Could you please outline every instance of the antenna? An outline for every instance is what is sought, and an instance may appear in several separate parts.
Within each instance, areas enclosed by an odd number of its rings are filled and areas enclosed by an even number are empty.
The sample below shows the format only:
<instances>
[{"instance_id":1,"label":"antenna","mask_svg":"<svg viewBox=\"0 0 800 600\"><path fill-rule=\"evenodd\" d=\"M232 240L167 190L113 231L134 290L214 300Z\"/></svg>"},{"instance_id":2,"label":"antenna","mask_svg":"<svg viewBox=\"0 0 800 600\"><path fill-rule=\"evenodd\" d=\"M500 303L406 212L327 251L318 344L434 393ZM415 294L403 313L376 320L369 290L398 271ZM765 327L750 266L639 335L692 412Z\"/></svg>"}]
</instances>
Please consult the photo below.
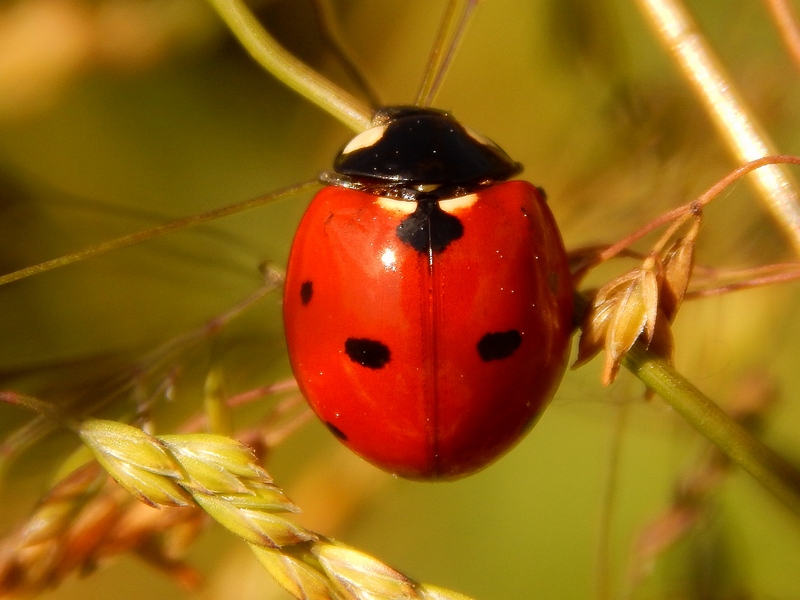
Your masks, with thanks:
<instances>
[{"instance_id":1,"label":"antenna","mask_svg":"<svg viewBox=\"0 0 800 600\"><path fill-rule=\"evenodd\" d=\"M425 75L414 101L414 105L427 107L431 106L442 83L445 75L462 39L472 15L480 0L449 0L446 7L434 45L431 51L425 71Z\"/></svg>"}]
</instances>

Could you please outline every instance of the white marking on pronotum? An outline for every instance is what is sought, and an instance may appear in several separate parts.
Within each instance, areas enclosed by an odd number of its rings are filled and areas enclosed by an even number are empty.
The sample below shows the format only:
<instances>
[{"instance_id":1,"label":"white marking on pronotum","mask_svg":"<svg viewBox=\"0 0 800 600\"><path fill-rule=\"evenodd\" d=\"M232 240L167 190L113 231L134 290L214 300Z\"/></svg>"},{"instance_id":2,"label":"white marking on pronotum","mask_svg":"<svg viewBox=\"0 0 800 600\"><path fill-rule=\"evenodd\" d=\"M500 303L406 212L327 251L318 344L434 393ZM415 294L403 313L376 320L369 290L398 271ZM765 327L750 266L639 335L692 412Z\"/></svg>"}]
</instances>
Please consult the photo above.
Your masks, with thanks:
<instances>
[{"instance_id":1,"label":"white marking on pronotum","mask_svg":"<svg viewBox=\"0 0 800 600\"><path fill-rule=\"evenodd\" d=\"M489 146L495 148L499 147L493 141L485 137L485 136L469 127L462 125L467 134L471 137L476 141L482 145Z\"/></svg>"},{"instance_id":2,"label":"white marking on pronotum","mask_svg":"<svg viewBox=\"0 0 800 600\"><path fill-rule=\"evenodd\" d=\"M387 124L382 126L372 127L363 131L352 139L345 147L342 151L342 154L347 154L352 152L358 150L372 146L382 138L387 128Z\"/></svg>"}]
</instances>

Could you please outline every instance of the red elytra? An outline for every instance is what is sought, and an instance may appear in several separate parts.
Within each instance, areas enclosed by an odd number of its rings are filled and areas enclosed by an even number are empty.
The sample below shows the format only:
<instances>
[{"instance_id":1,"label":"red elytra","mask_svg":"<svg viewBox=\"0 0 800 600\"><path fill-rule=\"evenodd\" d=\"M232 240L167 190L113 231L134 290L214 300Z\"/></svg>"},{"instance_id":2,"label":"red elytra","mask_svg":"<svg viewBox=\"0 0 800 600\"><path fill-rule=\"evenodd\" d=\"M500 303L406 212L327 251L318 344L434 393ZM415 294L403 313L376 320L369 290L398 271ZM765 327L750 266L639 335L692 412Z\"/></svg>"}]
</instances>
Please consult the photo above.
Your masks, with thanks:
<instances>
[{"instance_id":1,"label":"red elytra","mask_svg":"<svg viewBox=\"0 0 800 600\"><path fill-rule=\"evenodd\" d=\"M446 222L452 216L463 226L442 248L419 251L398 235L398 228L419 203L384 198L377 194L334 186L324 188L312 201L297 231L288 264L284 300L284 319L290 361L301 390L318 416L344 444L370 462L396 475L416 479L451 479L467 475L489 464L521 439L551 399L567 365L572 316L572 289L566 254L556 223L539 190L525 181L512 181L479 186L473 193L435 202Z\"/></svg>"}]
</instances>

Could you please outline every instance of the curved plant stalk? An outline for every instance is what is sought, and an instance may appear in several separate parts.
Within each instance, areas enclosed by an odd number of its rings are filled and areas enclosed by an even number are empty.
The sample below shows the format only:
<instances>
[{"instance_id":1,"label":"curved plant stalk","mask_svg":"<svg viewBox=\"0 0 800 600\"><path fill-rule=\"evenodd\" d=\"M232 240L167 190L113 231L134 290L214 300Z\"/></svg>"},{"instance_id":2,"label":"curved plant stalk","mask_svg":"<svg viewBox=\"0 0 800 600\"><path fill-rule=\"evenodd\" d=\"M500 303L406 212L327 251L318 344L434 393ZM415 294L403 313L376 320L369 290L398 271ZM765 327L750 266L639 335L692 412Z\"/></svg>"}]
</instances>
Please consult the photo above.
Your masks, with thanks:
<instances>
[{"instance_id":1,"label":"curved plant stalk","mask_svg":"<svg viewBox=\"0 0 800 600\"><path fill-rule=\"evenodd\" d=\"M364 104L300 61L288 52L265 30L242 0L208 0L247 51L267 70L288 87L315 104L358 133L367 128L371 121L371 112Z\"/></svg>"},{"instance_id":2,"label":"curved plant stalk","mask_svg":"<svg viewBox=\"0 0 800 600\"><path fill-rule=\"evenodd\" d=\"M694 92L703 104L728 148L738 162L750 161L778 152L739 94L734 84L701 34L691 16L679 0L636 0L671 57L675 61ZM793 178L780 166L769 166L750 176L766 208L780 224L797 252L800 253L800 196Z\"/></svg>"},{"instance_id":3,"label":"curved plant stalk","mask_svg":"<svg viewBox=\"0 0 800 600\"><path fill-rule=\"evenodd\" d=\"M248 200L177 220L145 230L126 235L91 247L0 276L0 286L43 272L68 265L158 237L251 209L280 199L291 194L300 193L312 190L319 185L316 181L308 181Z\"/></svg>"},{"instance_id":4,"label":"curved plant stalk","mask_svg":"<svg viewBox=\"0 0 800 600\"><path fill-rule=\"evenodd\" d=\"M339 29L333 6L329 0L313 0L311 4L315 12L322 36L328 48L334 55L349 78L357 87L369 102L372 108L376 109L383 105L380 96L352 58L349 53Z\"/></svg>"}]
</instances>

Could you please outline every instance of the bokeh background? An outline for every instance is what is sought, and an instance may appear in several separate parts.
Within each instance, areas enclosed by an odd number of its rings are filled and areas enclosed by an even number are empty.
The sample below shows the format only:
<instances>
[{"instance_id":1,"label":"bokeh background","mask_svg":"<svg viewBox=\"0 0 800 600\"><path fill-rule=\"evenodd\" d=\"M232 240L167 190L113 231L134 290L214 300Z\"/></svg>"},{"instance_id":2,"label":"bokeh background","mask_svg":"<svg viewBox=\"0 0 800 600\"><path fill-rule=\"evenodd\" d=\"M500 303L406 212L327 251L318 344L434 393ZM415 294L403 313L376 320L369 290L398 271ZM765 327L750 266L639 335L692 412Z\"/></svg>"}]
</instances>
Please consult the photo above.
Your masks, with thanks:
<instances>
[{"instance_id":1,"label":"bokeh background","mask_svg":"<svg viewBox=\"0 0 800 600\"><path fill-rule=\"evenodd\" d=\"M642 386L626 373L610 388L599 386L597 361L568 374L552 404L530 435L498 463L476 475L455 483L425 484L396 480L342 450L322 426L313 422L272 451L267 468L305 512L305 523L379 557L408 575L480 598L597 598L600 531L610 529L609 571L614 598L800 598L800 531L797 520L747 476L734 470L710 493L698 525L653 561L636 548L640 534L670 510L678 481L707 457L708 446L657 399L645 401ZM176 218L221 206L317 176L351 135L342 125L288 91L247 57L202 0L7 0L0 2L0 268L6 272ZM477 11L436 103L496 141L526 166L525 176L545 188L569 248L615 240L661 212L698 195L733 166L703 112L632 4L621 0L486 0ZM146 351L224 311L259 286L258 264L267 259L282 267L308 196L294 198L0 288L0 371L2 386L63 403L109 400L108 411L131 409L131 397L113 397L106 382L135 377L130 369ZM774 397L759 433L771 446L798 462L800 322L797 285L788 284L687 304L676 319L677 368L721 404L753 397ZM762 3L745 0L693 1L688 5L756 114L784 153L800 153L800 73L788 57ZM341 0L333 3L346 46L386 104L412 101L443 6L429 0ZM238 540L214 527L197 542L189 558L206 576L204 587L189 593L134 558L123 557L83 579L72 579L44 597L57 599L285 598ZM289 376L279 317L279 297L275 293L181 363L174 400L156 406L157 426L165 432L201 407L204 371L221 370L230 393ZM697 253L700 263L743 268L793 258L790 248L744 183L709 208ZM7 533L28 513L75 442L67 434L50 437L19 457L7 472L0 502L0 528ZM287 47L316 68L358 94L320 37L311 7L299 0L254 2L260 17ZM0 431L5 436L29 417L24 411L0 406ZM238 426L251 425L269 410L272 399L234 415ZM609 522L601 506L614 489L613 516ZM626 266L623 262L598 275L595 283Z\"/></svg>"}]
</instances>

